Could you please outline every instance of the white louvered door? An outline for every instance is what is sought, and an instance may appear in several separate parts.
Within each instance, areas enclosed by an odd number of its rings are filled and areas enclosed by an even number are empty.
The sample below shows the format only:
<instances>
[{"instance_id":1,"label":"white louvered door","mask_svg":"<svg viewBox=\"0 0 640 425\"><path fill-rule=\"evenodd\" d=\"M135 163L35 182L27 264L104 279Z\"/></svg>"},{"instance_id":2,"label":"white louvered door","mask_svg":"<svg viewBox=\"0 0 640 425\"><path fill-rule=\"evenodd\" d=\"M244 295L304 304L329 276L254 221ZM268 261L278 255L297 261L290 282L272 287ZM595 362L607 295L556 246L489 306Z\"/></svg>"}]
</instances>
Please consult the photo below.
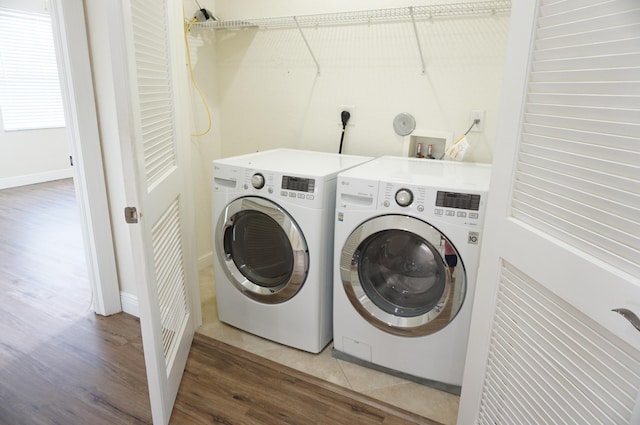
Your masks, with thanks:
<instances>
[{"instance_id":1,"label":"white louvered door","mask_svg":"<svg viewBox=\"0 0 640 425\"><path fill-rule=\"evenodd\" d=\"M459 425L566 424L640 424L640 330L613 309L625 309L640 315L640 3L636 0L543 0L514 2L497 143L487 217L458 422Z\"/></svg>"},{"instance_id":2,"label":"white louvered door","mask_svg":"<svg viewBox=\"0 0 640 425\"><path fill-rule=\"evenodd\" d=\"M193 202L189 190L189 155L190 139L186 119L181 116L185 76L181 2L176 0L122 0L111 7L116 17L110 23L121 22L122 28L113 28L113 38L122 37L114 43L113 61L123 56L117 45L124 47L126 59L123 63L122 90L118 105L121 127L126 128L126 134L121 130L121 138L130 138L130 143L122 144L125 168L131 163L132 179L127 185L129 205L137 207L139 223L130 225L132 238L142 335L151 405L154 425L163 425L169 422L195 329L200 320L196 257L192 213Z\"/></svg>"}]
</instances>

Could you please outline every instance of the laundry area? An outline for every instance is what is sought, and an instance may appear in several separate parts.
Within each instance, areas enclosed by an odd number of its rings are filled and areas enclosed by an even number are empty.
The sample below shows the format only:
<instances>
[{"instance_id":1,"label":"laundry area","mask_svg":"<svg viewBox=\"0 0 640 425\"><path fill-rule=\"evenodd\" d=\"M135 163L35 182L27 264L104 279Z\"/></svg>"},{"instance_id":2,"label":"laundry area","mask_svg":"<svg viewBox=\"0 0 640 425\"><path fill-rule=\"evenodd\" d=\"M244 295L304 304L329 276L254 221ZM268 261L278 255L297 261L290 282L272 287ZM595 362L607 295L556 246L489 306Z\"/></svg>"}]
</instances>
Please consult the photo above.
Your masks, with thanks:
<instances>
[{"instance_id":1,"label":"laundry area","mask_svg":"<svg viewBox=\"0 0 640 425\"><path fill-rule=\"evenodd\" d=\"M168 420L194 331L441 424L580 423L637 423L640 419L640 349L635 322L640 323L637 215L640 203L637 197L638 121L638 8L626 0L513 2L509 0L474 1L388 0L329 1L187 0L180 2L148 0L86 6L101 137L118 143L102 143L110 211L125 216L127 225L112 219L122 310L141 317L146 358L154 423Z\"/></svg>"},{"instance_id":2,"label":"laundry area","mask_svg":"<svg viewBox=\"0 0 640 425\"><path fill-rule=\"evenodd\" d=\"M212 78L217 84L213 131L220 139L220 159L213 159L212 186L213 282L201 281L204 316L201 332L440 422L455 424L473 294L489 179L510 12L509 1L402 7L381 2L380 9L349 10L299 5L259 11L220 1L208 13L213 18L192 23L189 34L195 83L210 86ZM358 253L341 254L344 241L357 227L378 215L390 219L415 215L418 228L399 222L374 231L380 240L350 243ZM341 261L391 250L400 243L405 249L362 264L351 302L369 294L364 306L345 301L353 289L341 275L359 272L342 270ZM365 167L370 182L358 185L344 177ZM207 128L208 117L195 99L196 129ZM445 262L445 246L457 250L457 272ZM349 227L334 238L335 226ZM469 231L475 235L476 243L468 246ZM390 265L392 261L414 265ZM373 160L388 155L386 162Z\"/></svg>"},{"instance_id":3,"label":"laundry area","mask_svg":"<svg viewBox=\"0 0 640 425\"><path fill-rule=\"evenodd\" d=\"M505 71L511 9L511 2L424 2L409 4L383 2L343 5L270 5L217 1L209 19L192 24L190 35L196 82L204 69L216 81L215 94L221 159L212 158L214 289L219 323L203 325L202 331L222 339L233 333L237 345L442 423L468 423L468 410L460 416L458 394L464 392L463 375L472 324L472 310L482 253L491 168L496 156L501 96L508 86ZM290 281L307 280L290 298L267 301L276 286L261 278L260 263L244 251L265 252L267 226L258 224L252 233L247 215L231 206L239 200L249 203L254 195L278 204L275 215L288 216L297 227L286 223L273 232L289 236L294 247L309 233L307 266L290 265ZM363 163L338 171L335 181L315 178L312 169L328 154L360 156ZM316 219L327 239L317 242L304 222L313 214L308 194L336 200L325 206L331 219ZM533 333L505 325L503 349L488 362L502 365L492 386L505 381L503 370L512 366L510 346L519 344L510 332ZM332 318L332 339L318 355L318 346L300 351L302 342L327 324L312 317ZM483 412L494 418L505 414L499 400L509 390L499 390L500 395L482 397ZM529 374L532 363L546 364L546 353L535 336L528 351L541 352L541 358L513 357L527 364L519 374ZM249 204L248 209L261 217L274 215L273 207ZM226 161L240 161L235 182L221 167ZM289 161L283 148L301 150L309 158ZM332 288L332 293L305 298L316 284ZM554 53L543 52L535 70L545 70ZM564 14L571 6L549 5L543 13ZM205 128L203 109L196 104L196 128ZM245 282L259 286L269 294L256 297ZM518 390L536 399L540 390L524 387ZM547 31L552 34L555 16L540 21L551 26ZM543 301L526 301L521 293L515 302L530 305ZM234 192L219 204L219 191ZM306 280L295 275L300 269L309 271ZM265 273L271 273L274 262L269 260ZM523 185L536 184L523 175ZM519 321L522 314L504 320ZM261 164L260 156L272 158Z\"/></svg>"}]
</instances>

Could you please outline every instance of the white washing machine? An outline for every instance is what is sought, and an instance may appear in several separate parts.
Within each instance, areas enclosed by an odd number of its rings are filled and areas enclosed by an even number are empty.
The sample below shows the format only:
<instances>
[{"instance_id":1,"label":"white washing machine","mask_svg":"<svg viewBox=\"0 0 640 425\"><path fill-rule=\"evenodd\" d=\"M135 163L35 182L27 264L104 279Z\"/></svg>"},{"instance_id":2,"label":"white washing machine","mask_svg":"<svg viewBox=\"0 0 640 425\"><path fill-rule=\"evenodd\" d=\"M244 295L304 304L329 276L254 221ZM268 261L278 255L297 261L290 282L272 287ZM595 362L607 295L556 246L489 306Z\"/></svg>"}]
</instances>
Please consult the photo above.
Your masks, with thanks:
<instances>
[{"instance_id":1,"label":"white washing machine","mask_svg":"<svg viewBox=\"0 0 640 425\"><path fill-rule=\"evenodd\" d=\"M476 276L490 173L490 165L397 157L382 157L339 174L336 207L334 266L334 356L403 375L458 394L462 380Z\"/></svg>"},{"instance_id":2,"label":"white washing machine","mask_svg":"<svg viewBox=\"0 0 640 425\"><path fill-rule=\"evenodd\" d=\"M285 149L277 149L213 161L214 276L219 319L223 322L256 335L293 347L315 353L320 352L332 339L332 283L333 217L335 209L336 177L339 172L367 161L372 158L320 152Z\"/></svg>"}]
</instances>

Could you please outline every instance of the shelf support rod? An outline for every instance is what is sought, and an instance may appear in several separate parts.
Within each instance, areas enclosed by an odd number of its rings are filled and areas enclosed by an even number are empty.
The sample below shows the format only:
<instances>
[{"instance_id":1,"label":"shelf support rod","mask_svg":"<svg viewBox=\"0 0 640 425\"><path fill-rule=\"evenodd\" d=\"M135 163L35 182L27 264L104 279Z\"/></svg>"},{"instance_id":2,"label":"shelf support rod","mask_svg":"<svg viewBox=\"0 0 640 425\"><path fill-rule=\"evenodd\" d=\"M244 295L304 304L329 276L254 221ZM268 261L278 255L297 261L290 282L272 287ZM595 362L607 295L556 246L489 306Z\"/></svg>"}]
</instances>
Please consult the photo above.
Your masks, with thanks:
<instances>
[{"instance_id":1,"label":"shelf support rod","mask_svg":"<svg viewBox=\"0 0 640 425\"><path fill-rule=\"evenodd\" d=\"M426 68L422 50L418 32L417 25L415 19L414 13L413 6L409 6L409 11L413 26L417 44L417 46L421 62L422 68L422 74L426 74Z\"/></svg>"},{"instance_id":2,"label":"shelf support rod","mask_svg":"<svg viewBox=\"0 0 640 425\"><path fill-rule=\"evenodd\" d=\"M307 47L312 58L315 63L317 70L317 75L320 75L320 67L318 62L312 50L310 45L307 40L302 29L299 24L297 18L293 15L293 19L300 34Z\"/></svg>"}]
</instances>

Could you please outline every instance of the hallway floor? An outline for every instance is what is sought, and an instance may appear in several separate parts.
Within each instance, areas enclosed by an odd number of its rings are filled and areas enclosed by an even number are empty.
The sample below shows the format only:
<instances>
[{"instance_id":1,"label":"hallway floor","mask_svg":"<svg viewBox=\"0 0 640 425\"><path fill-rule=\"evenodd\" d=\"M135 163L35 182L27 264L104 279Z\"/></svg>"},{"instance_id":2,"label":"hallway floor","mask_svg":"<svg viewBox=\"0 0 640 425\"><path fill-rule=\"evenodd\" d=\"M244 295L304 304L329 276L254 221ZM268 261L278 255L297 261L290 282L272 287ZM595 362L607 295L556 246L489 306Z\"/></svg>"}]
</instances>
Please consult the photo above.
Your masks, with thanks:
<instances>
[{"instance_id":1,"label":"hallway floor","mask_svg":"<svg viewBox=\"0 0 640 425\"><path fill-rule=\"evenodd\" d=\"M331 354L331 342L320 354L313 354L285 346L250 334L220 322L217 315L213 274L211 265L200 272L200 280L203 323L198 332L221 341L344 387L383 401L430 419L449 425L456 424L459 397L451 394L351 363L333 358Z\"/></svg>"}]
</instances>

